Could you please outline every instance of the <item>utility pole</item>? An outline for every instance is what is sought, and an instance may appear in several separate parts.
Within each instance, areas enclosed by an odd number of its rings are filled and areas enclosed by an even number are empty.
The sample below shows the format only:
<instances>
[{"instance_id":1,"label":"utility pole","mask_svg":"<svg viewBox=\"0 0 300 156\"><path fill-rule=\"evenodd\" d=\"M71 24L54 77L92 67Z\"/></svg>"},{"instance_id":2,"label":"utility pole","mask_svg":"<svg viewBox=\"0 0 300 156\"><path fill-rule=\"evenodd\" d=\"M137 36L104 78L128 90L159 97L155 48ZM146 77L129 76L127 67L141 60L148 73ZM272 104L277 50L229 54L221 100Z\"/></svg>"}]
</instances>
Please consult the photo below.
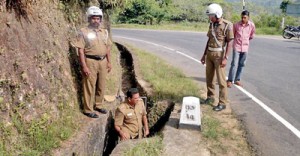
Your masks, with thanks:
<instances>
[{"instance_id":1,"label":"utility pole","mask_svg":"<svg viewBox=\"0 0 300 156\"><path fill-rule=\"evenodd\" d=\"M245 10L245 0L241 0L243 1L243 10Z\"/></svg>"}]
</instances>

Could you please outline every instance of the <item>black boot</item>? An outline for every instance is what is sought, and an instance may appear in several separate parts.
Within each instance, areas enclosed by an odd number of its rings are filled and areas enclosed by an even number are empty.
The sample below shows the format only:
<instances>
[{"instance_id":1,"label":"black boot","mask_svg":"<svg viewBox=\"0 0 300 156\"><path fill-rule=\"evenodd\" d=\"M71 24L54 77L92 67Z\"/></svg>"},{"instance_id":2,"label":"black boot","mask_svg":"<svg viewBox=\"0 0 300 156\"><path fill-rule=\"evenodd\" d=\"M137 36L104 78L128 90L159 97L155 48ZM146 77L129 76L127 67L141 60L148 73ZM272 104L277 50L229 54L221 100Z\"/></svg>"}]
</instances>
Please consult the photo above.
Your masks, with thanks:
<instances>
[{"instance_id":1,"label":"black boot","mask_svg":"<svg viewBox=\"0 0 300 156\"><path fill-rule=\"evenodd\" d=\"M214 99L212 98L207 98L207 99L199 103L201 104L205 104L212 105L214 103Z\"/></svg>"},{"instance_id":2,"label":"black boot","mask_svg":"<svg viewBox=\"0 0 300 156\"><path fill-rule=\"evenodd\" d=\"M222 104L218 104L217 106L213 107L213 110L216 111L220 111L224 109L226 109L226 105Z\"/></svg>"}]
</instances>

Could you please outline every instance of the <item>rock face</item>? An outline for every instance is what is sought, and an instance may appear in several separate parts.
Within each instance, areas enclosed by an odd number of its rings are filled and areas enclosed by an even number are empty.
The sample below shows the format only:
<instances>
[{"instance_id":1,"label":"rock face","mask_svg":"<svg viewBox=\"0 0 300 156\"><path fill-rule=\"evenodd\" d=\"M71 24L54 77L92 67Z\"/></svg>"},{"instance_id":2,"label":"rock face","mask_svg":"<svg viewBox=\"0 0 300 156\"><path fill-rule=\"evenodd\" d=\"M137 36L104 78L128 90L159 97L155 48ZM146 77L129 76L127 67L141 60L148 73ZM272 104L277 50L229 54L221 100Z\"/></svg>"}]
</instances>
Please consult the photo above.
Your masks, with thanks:
<instances>
[{"instance_id":1,"label":"rock face","mask_svg":"<svg viewBox=\"0 0 300 156\"><path fill-rule=\"evenodd\" d=\"M62 145L61 148L57 149L53 152L53 155L60 156L72 156L76 155L80 156L85 155L102 155L103 153L104 148L105 144L105 137L108 132L108 128L107 126L112 120L112 119L111 115L100 115L100 118L96 119L86 118L85 121L87 124L82 129L80 133L70 140Z\"/></svg>"},{"instance_id":2,"label":"rock face","mask_svg":"<svg viewBox=\"0 0 300 156\"><path fill-rule=\"evenodd\" d=\"M65 148L58 149L56 155L101 155L107 151L110 147L105 139L113 139L113 137L106 138L107 134L111 132L107 130L112 120L111 115L103 115L98 119L89 119L80 113L81 98L81 76L77 53L70 45L70 41L75 38L77 31L74 22L79 25L84 25L87 23L80 23L86 18L85 9L88 2L92 4L99 2L96 0L90 0L80 3L73 1L51 0L29 0L27 1L1 1L0 4L0 156L3 152L8 155L26 155L47 155L51 152L52 148L59 146L59 142L68 139L71 134L75 135L78 129L80 134L76 135L72 139L62 143ZM44 134L51 134L50 139L55 138L52 144L48 145ZM71 127L64 131L60 128L51 131L50 127L59 127ZM75 3L74 6L69 6L65 3ZM35 147L44 143L43 148ZM85 125L80 127L77 125Z\"/></svg>"},{"instance_id":3,"label":"rock face","mask_svg":"<svg viewBox=\"0 0 300 156\"><path fill-rule=\"evenodd\" d=\"M71 63L73 59L69 53L69 41L71 27L65 19L62 12L57 9L58 4L47 4L50 2L40 1L31 5L32 12L28 15L28 19L20 17L18 21L14 12L1 12L0 17L0 74L0 96L4 98L2 103L8 103L11 107L2 109L7 110L12 109L17 105L22 103L24 108L29 108L21 110L22 115L24 114L29 121L37 116L44 113L46 109L50 110L53 115L58 115L58 111L56 105L59 101L63 102L65 101L72 105L76 104L76 81L74 81ZM27 116L30 114L32 117Z\"/></svg>"},{"instance_id":4,"label":"rock face","mask_svg":"<svg viewBox=\"0 0 300 156\"><path fill-rule=\"evenodd\" d=\"M36 150L35 143L40 144L37 140L34 134L41 132L47 131L49 126L59 120L62 120L67 113L62 111L70 113L72 117L76 119L80 113L79 106L79 98L77 90L79 78L77 75L79 71L76 54L70 51L69 41L71 34L76 32L74 28L66 19L64 15L64 11L59 7L59 0L49 1L34 1L12 1L0 2L0 100L0 125L4 125L0 130L1 144L5 145L6 152L10 155L18 155L26 150L29 151ZM9 135L3 136L3 131L9 131ZM44 152L48 149L38 149L38 152ZM8 5L12 5L10 9L5 9ZM32 141L28 142L29 137ZM14 145L22 146L21 148ZM26 11L21 7L25 7Z\"/></svg>"},{"instance_id":5,"label":"rock face","mask_svg":"<svg viewBox=\"0 0 300 156\"><path fill-rule=\"evenodd\" d=\"M104 107L109 110L110 110L108 114L102 114L98 113L99 117L100 118L94 119L88 117L84 117L83 121L82 126L79 133L78 133L69 140L64 142L61 147L52 151L52 155L59 156L83 156L88 155L99 156L101 155L106 156L110 155L110 154L115 147L118 139L118 135L114 129L113 125L114 123L113 116L114 118L114 112L119 101L116 100L112 102L105 102Z\"/></svg>"}]
</instances>

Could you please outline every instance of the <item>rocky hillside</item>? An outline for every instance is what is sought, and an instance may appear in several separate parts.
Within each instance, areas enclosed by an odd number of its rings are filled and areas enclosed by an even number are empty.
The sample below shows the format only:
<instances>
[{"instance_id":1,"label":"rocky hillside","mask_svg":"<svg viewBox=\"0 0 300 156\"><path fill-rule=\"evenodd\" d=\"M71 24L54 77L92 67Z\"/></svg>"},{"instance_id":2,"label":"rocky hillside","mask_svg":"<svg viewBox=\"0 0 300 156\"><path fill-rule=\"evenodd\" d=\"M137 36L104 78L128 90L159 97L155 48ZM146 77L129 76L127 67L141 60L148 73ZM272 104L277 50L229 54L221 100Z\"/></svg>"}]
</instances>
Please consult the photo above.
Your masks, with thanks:
<instances>
[{"instance_id":1,"label":"rocky hillside","mask_svg":"<svg viewBox=\"0 0 300 156\"><path fill-rule=\"evenodd\" d=\"M19 1L5 0L7 1L0 1L0 103L0 155L40 155L59 145L60 141L69 138L77 128L80 113L77 87L78 89L79 73L78 63L76 60L76 54L69 45L69 41L74 35L76 31L75 27L70 21L82 17L81 12L76 12L70 15L66 15L66 11L70 11L65 5L64 1L54 0L45 0L39 1L35 0Z\"/></svg>"}]
</instances>

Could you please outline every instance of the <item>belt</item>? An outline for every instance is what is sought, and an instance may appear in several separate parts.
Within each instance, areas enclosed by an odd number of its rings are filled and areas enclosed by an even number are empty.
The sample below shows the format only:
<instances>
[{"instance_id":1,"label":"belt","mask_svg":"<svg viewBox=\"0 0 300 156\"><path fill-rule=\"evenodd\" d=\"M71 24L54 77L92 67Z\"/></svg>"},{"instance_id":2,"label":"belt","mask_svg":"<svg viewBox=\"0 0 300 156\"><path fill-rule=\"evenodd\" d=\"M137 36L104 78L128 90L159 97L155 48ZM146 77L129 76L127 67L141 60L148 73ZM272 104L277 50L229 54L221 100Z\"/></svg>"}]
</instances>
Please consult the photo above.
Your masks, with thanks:
<instances>
[{"instance_id":1,"label":"belt","mask_svg":"<svg viewBox=\"0 0 300 156\"><path fill-rule=\"evenodd\" d=\"M208 47L209 52L210 51L217 52L222 52L223 50L223 48L216 48Z\"/></svg>"},{"instance_id":2,"label":"belt","mask_svg":"<svg viewBox=\"0 0 300 156\"><path fill-rule=\"evenodd\" d=\"M106 56L94 55L86 55L85 54L86 58L97 60L102 60L106 58Z\"/></svg>"}]
</instances>

